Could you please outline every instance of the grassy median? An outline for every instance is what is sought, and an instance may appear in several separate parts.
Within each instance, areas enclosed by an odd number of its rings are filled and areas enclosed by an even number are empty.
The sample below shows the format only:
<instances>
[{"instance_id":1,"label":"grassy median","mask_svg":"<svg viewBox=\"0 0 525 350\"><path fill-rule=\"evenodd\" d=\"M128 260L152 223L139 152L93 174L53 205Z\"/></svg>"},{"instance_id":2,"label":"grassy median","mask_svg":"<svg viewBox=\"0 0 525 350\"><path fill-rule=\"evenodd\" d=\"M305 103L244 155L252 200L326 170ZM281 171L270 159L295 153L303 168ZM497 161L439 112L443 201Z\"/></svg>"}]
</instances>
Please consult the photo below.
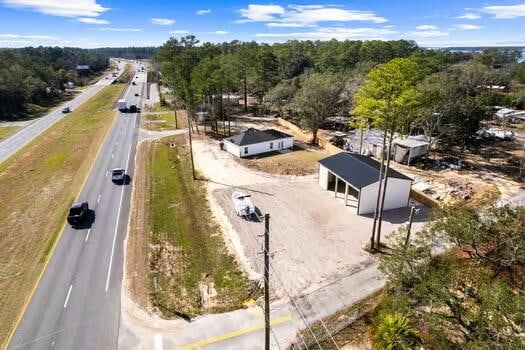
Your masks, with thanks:
<instances>
[{"instance_id":1,"label":"grassy median","mask_svg":"<svg viewBox=\"0 0 525 350\"><path fill-rule=\"evenodd\" d=\"M126 85L118 84L107 87L39 136L21 150L0 165L0 338L0 344L4 345L33 289L64 224L69 205L75 200L97 155L99 149L115 117L115 112L112 108L116 100Z\"/></svg>"},{"instance_id":2,"label":"grassy median","mask_svg":"<svg viewBox=\"0 0 525 350\"><path fill-rule=\"evenodd\" d=\"M18 131L22 127L16 126L3 126L5 127L0 127L0 141L1 141L7 138Z\"/></svg>"},{"instance_id":3,"label":"grassy median","mask_svg":"<svg viewBox=\"0 0 525 350\"><path fill-rule=\"evenodd\" d=\"M179 136L141 144L137 158L137 173L135 177L132 222L126 259L130 286L133 297L143 306L153 308L164 317L188 316L192 317L203 313L227 311L243 307L246 301L257 296L259 290L240 270L233 256L228 252L221 232L212 215L206 197L206 190L202 182L192 180L188 149L183 137Z\"/></svg>"}]
</instances>

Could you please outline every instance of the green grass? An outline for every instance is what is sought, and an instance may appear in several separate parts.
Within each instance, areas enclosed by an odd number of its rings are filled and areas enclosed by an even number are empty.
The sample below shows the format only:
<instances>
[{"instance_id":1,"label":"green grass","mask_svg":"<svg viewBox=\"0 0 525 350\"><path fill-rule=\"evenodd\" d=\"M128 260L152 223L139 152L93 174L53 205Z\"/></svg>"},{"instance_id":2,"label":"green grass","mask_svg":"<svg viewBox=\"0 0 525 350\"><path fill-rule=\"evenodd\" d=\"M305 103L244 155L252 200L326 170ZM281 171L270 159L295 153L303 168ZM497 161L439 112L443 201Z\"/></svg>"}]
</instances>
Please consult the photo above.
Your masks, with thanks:
<instances>
[{"instance_id":1,"label":"green grass","mask_svg":"<svg viewBox=\"0 0 525 350\"><path fill-rule=\"evenodd\" d=\"M149 202L150 234L150 298L152 305L158 309L165 318L183 314L191 317L206 312L221 312L241 308L245 302L257 294L258 290L239 269L235 260L228 252L218 227L214 222L205 194L206 190L201 182L191 180L191 168L189 162L187 146L181 144L181 138L171 138L158 143L153 147L146 170L152 176ZM202 306L199 288L200 283L213 283L218 295L214 300L214 305ZM177 140L178 147L171 148L169 143Z\"/></svg>"},{"instance_id":2,"label":"green grass","mask_svg":"<svg viewBox=\"0 0 525 350\"><path fill-rule=\"evenodd\" d=\"M304 175L311 174L317 171L318 167L318 161L328 155L325 153L313 150L303 149L295 149L291 152L281 153L274 153L258 157L242 159L237 159L242 164L260 171L274 174L291 175Z\"/></svg>"},{"instance_id":3,"label":"green grass","mask_svg":"<svg viewBox=\"0 0 525 350\"><path fill-rule=\"evenodd\" d=\"M176 125L175 121L176 117L173 111L168 112L160 113L153 113L145 114L146 121L145 122L145 129L154 131L175 130L176 126L183 127L187 124L182 122L182 126L179 120L179 125Z\"/></svg>"},{"instance_id":4,"label":"green grass","mask_svg":"<svg viewBox=\"0 0 525 350\"><path fill-rule=\"evenodd\" d=\"M48 129L11 157L0 164L0 286L0 345L4 345L48 258L65 222L65 218L69 205L77 196L102 143L115 117L113 105L125 85L113 85L107 87Z\"/></svg>"},{"instance_id":5,"label":"green grass","mask_svg":"<svg viewBox=\"0 0 525 350\"><path fill-rule=\"evenodd\" d=\"M5 139L18 131L22 127L16 126L8 126L4 127L0 127L0 141L4 139Z\"/></svg>"}]
</instances>

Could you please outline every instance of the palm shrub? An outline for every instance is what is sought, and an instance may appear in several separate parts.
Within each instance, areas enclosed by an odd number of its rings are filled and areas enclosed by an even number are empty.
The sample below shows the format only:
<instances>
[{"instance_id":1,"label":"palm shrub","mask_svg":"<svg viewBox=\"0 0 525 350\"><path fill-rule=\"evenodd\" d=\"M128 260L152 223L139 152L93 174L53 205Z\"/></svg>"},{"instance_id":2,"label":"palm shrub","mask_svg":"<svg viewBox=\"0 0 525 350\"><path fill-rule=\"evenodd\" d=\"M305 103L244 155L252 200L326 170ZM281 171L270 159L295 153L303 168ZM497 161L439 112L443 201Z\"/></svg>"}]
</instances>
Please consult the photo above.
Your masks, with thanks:
<instances>
[{"instance_id":1,"label":"palm shrub","mask_svg":"<svg viewBox=\"0 0 525 350\"><path fill-rule=\"evenodd\" d=\"M408 318L398 313L389 313L380 315L372 334L372 341L375 349L382 350L404 350L415 349L420 344L419 337L417 330L411 326Z\"/></svg>"}]
</instances>

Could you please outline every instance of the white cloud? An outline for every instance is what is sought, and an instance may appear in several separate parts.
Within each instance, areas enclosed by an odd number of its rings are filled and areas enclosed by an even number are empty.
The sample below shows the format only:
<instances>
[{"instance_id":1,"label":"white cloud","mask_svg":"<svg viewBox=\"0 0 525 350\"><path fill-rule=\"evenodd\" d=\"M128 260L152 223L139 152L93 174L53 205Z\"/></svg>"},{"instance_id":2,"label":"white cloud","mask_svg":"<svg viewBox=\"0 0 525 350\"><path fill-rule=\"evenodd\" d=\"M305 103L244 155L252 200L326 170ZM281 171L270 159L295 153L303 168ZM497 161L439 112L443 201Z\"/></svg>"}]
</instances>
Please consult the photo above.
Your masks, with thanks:
<instances>
[{"instance_id":1,"label":"white cloud","mask_svg":"<svg viewBox=\"0 0 525 350\"><path fill-rule=\"evenodd\" d=\"M240 21L271 21L274 19L274 15L284 14L285 12L284 7L277 5L263 5L249 4L247 8L240 10L241 16L246 19Z\"/></svg>"},{"instance_id":2,"label":"white cloud","mask_svg":"<svg viewBox=\"0 0 525 350\"><path fill-rule=\"evenodd\" d=\"M203 10L199 10L195 13L198 15L203 15L211 13L211 9L201 9Z\"/></svg>"},{"instance_id":3,"label":"white cloud","mask_svg":"<svg viewBox=\"0 0 525 350\"><path fill-rule=\"evenodd\" d=\"M218 30L216 31L210 32L210 34L223 35L225 35L229 33L229 32L222 30Z\"/></svg>"},{"instance_id":4,"label":"white cloud","mask_svg":"<svg viewBox=\"0 0 525 350\"><path fill-rule=\"evenodd\" d=\"M171 33L169 34L188 34L191 32L187 30L174 30L169 32Z\"/></svg>"},{"instance_id":5,"label":"white cloud","mask_svg":"<svg viewBox=\"0 0 525 350\"><path fill-rule=\"evenodd\" d=\"M497 19L510 19L525 16L525 4L516 4L518 5L513 5L503 6L505 5L497 6L487 6L482 8L482 11L492 15Z\"/></svg>"},{"instance_id":6,"label":"white cloud","mask_svg":"<svg viewBox=\"0 0 525 350\"><path fill-rule=\"evenodd\" d=\"M81 17L76 19L79 20L77 21L84 23L90 24L105 25L109 24L110 22L106 20L94 18L85 17Z\"/></svg>"},{"instance_id":7,"label":"white cloud","mask_svg":"<svg viewBox=\"0 0 525 350\"><path fill-rule=\"evenodd\" d=\"M456 29L465 30L475 30L482 29L483 27L483 26L468 24L456 24L452 26Z\"/></svg>"},{"instance_id":8,"label":"white cloud","mask_svg":"<svg viewBox=\"0 0 525 350\"><path fill-rule=\"evenodd\" d=\"M278 5L261 5L249 4L247 8L241 9L240 13L243 18L237 21L237 23L256 22L268 22L267 25L271 27L301 27L314 26L321 22L339 22L362 21L377 23L383 23L388 20L383 17L377 16L374 12L368 11L350 10L340 6L332 5L290 5L286 8Z\"/></svg>"},{"instance_id":9,"label":"white cloud","mask_svg":"<svg viewBox=\"0 0 525 350\"><path fill-rule=\"evenodd\" d=\"M72 42L69 40L65 40L54 36L34 34L27 35L19 34L5 33L0 35L0 44L11 47L32 46L57 46L57 45L61 46L70 45Z\"/></svg>"},{"instance_id":10,"label":"white cloud","mask_svg":"<svg viewBox=\"0 0 525 350\"><path fill-rule=\"evenodd\" d=\"M265 24L269 27L273 27L292 28L303 27L308 26L313 27L316 25L305 25L301 23L295 23L277 22L270 22Z\"/></svg>"},{"instance_id":11,"label":"white cloud","mask_svg":"<svg viewBox=\"0 0 525 350\"><path fill-rule=\"evenodd\" d=\"M160 25L171 25L175 23L175 20L171 19L163 18L152 18L151 21L153 24Z\"/></svg>"},{"instance_id":12,"label":"white cloud","mask_svg":"<svg viewBox=\"0 0 525 350\"><path fill-rule=\"evenodd\" d=\"M456 18L461 19L475 20L481 18L481 16L479 14L475 13L471 13L467 12L461 16L456 17Z\"/></svg>"},{"instance_id":13,"label":"white cloud","mask_svg":"<svg viewBox=\"0 0 525 350\"><path fill-rule=\"evenodd\" d=\"M438 27L434 25L419 25L415 27L417 28L415 29L424 31L429 30L438 30Z\"/></svg>"},{"instance_id":14,"label":"white cloud","mask_svg":"<svg viewBox=\"0 0 525 350\"><path fill-rule=\"evenodd\" d=\"M420 30L418 31L414 31L407 33L409 36L420 37L433 37L446 36L450 33L438 30Z\"/></svg>"},{"instance_id":15,"label":"white cloud","mask_svg":"<svg viewBox=\"0 0 525 350\"><path fill-rule=\"evenodd\" d=\"M96 0L71 0L67 1L63 0L2 0L7 5L16 8L28 9L45 14L50 15L68 17L96 17L109 9L102 6L103 5L98 4Z\"/></svg>"},{"instance_id":16,"label":"white cloud","mask_svg":"<svg viewBox=\"0 0 525 350\"><path fill-rule=\"evenodd\" d=\"M310 40L327 40L336 39L338 40L353 39L369 40L374 39L385 39L389 35L397 33L397 31L386 28L321 28L316 31L284 33L259 33L254 35L259 38L276 39L287 40L291 39Z\"/></svg>"},{"instance_id":17,"label":"white cloud","mask_svg":"<svg viewBox=\"0 0 525 350\"><path fill-rule=\"evenodd\" d=\"M104 31L123 32L138 32L142 31L142 29L136 28L126 28L108 27L104 27L106 28L101 28L98 30Z\"/></svg>"}]
</instances>

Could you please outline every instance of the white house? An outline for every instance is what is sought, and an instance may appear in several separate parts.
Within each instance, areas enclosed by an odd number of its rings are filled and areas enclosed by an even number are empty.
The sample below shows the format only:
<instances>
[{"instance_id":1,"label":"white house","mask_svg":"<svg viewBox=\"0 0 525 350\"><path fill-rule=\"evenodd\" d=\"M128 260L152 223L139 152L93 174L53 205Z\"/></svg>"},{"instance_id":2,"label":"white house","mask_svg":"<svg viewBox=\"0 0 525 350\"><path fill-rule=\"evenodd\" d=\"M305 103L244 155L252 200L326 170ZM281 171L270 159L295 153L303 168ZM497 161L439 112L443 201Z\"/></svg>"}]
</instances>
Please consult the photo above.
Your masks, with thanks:
<instances>
[{"instance_id":1,"label":"white house","mask_svg":"<svg viewBox=\"0 0 525 350\"><path fill-rule=\"evenodd\" d=\"M348 196L351 195L357 200L357 215L373 213L375 211L379 181L379 173L380 163L370 157L353 153L346 152L342 152L323 159L319 161L319 175L318 180L321 187L326 190L334 191L334 196L337 197L344 193L345 206L348 204ZM387 187L384 204L384 210L400 208L408 206L412 179L392 169L389 169Z\"/></svg>"},{"instance_id":2,"label":"white house","mask_svg":"<svg viewBox=\"0 0 525 350\"><path fill-rule=\"evenodd\" d=\"M250 128L239 134L223 139L224 149L233 154L239 157L244 157L275 151L292 148L294 144L294 137L285 133L274 129L261 130Z\"/></svg>"}]
</instances>

